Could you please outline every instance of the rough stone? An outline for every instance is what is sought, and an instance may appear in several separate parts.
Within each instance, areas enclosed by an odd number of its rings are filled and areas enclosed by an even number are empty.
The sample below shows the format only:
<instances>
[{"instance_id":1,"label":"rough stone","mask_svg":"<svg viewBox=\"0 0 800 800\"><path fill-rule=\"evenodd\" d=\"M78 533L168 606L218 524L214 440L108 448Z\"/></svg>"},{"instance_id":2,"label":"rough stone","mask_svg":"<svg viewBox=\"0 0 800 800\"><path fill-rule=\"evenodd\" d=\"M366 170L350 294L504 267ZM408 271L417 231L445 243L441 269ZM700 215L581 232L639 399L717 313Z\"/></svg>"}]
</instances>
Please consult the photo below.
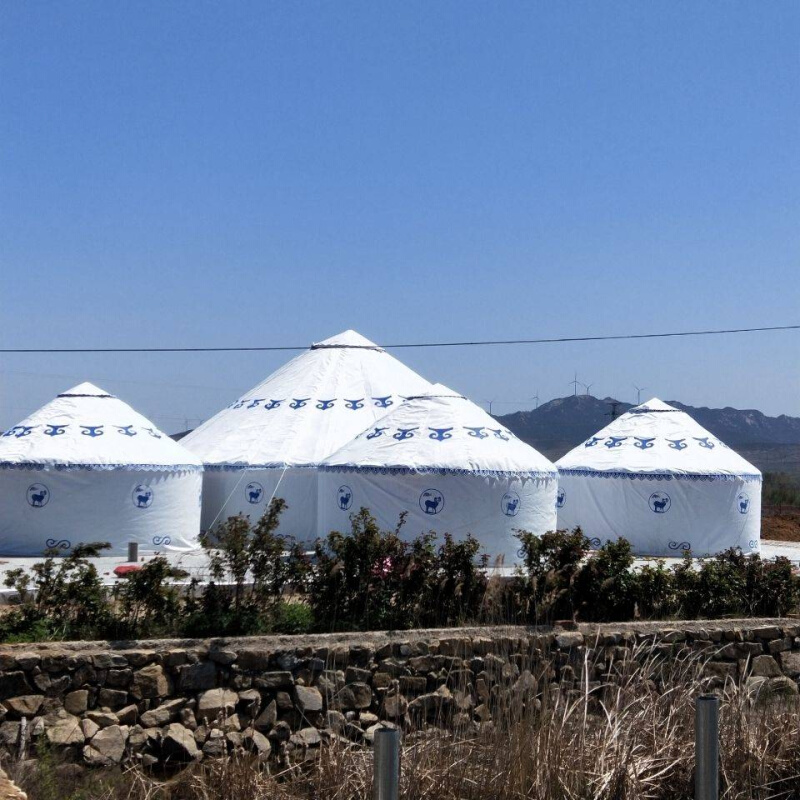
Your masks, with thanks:
<instances>
[{"instance_id":1,"label":"rough stone","mask_svg":"<svg viewBox=\"0 0 800 800\"><path fill-rule=\"evenodd\" d=\"M110 766L121 763L125 752L126 738L120 726L116 725L101 729L83 750L84 759L90 766Z\"/></svg>"},{"instance_id":2,"label":"rough stone","mask_svg":"<svg viewBox=\"0 0 800 800\"><path fill-rule=\"evenodd\" d=\"M290 735L290 742L300 747L316 747L320 745L321 741L321 737L320 733L316 728L310 727L300 729L297 733Z\"/></svg>"},{"instance_id":3,"label":"rough stone","mask_svg":"<svg viewBox=\"0 0 800 800\"><path fill-rule=\"evenodd\" d=\"M323 705L323 699L319 690L313 687L295 686L294 690L296 704L301 713L309 713L322 711Z\"/></svg>"},{"instance_id":4,"label":"rough stone","mask_svg":"<svg viewBox=\"0 0 800 800\"><path fill-rule=\"evenodd\" d=\"M227 689L212 689L203 693L199 699L197 709L197 717L201 720L213 720L223 714L227 716L232 715L239 700L239 695L234 691Z\"/></svg>"},{"instance_id":5,"label":"rough stone","mask_svg":"<svg viewBox=\"0 0 800 800\"><path fill-rule=\"evenodd\" d=\"M558 633L555 638L556 644L559 649L568 649L580 646L584 644L584 636L581 632L563 631L565 632Z\"/></svg>"},{"instance_id":6,"label":"rough stone","mask_svg":"<svg viewBox=\"0 0 800 800\"><path fill-rule=\"evenodd\" d=\"M768 655L763 655L753 658L751 666L751 675L757 677L766 677L770 678L782 676L779 665L773 657Z\"/></svg>"},{"instance_id":7,"label":"rough stone","mask_svg":"<svg viewBox=\"0 0 800 800\"><path fill-rule=\"evenodd\" d=\"M250 728L243 732L242 737L242 745L249 751L255 753L262 757L268 757L271 751L271 745L268 738L258 731Z\"/></svg>"},{"instance_id":8,"label":"rough stone","mask_svg":"<svg viewBox=\"0 0 800 800\"><path fill-rule=\"evenodd\" d=\"M181 691L189 691L206 690L215 688L217 677L217 668L215 663L210 661L207 661L181 667L180 669L178 685Z\"/></svg>"},{"instance_id":9,"label":"rough stone","mask_svg":"<svg viewBox=\"0 0 800 800\"><path fill-rule=\"evenodd\" d=\"M294 684L291 672L285 671L278 671L276 672L266 672L256 677L254 682L257 687L261 689L270 690L291 688Z\"/></svg>"},{"instance_id":10,"label":"rough stone","mask_svg":"<svg viewBox=\"0 0 800 800\"><path fill-rule=\"evenodd\" d=\"M163 735L162 748L167 759L181 761L190 761L197 760L203 756L198 748L192 732L179 723L170 723Z\"/></svg>"},{"instance_id":11,"label":"rough stone","mask_svg":"<svg viewBox=\"0 0 800 800\"><path fill-rule=\"evenodd\" d=\"M83 745L85 740L81 725L81 720L77 717L68 714L64 711L64 715L53 720L51 725L46 719L46 736L51 745L58 746Z\"/></svg>"},{"instance_id":12,"label":"rough stone","mask_svg":"<svg viewBox=\"0 0 800 800\"><path fill-rule=\"evenodd\" d=\"M24 717L29 718L33 717L38 713L45 698L41 695L22 695L6 700L4 704L12 717Z\"/></svg>"},{"instance_id":13,"label":"rough stone","mask_svg":"<svg viewBox=\"0 0 800 800\"><path fill-rule=\"evenodd\" d=\"M21 695L27 695L31 693L31 688L27 680L24 672L20 671L4 672L0 684L0 700L4 700Z\"/></svg>"},{"instance_id":14,"label":"rough stone","mask_svg":"<svg viewBox=\"0 0 800 800\"><path fill-rule=\"evenodd\" d=\"M167 696L171 693L170 681L162 666L156 664L152 664L145 667L134 673L131 689L131 693L136 699L153 698L159 698Z\"/></svg>"},{"instance_id":15,"label":"rough stone","mask_svg":"<svg viewBox=\"0 0 800 800\"><path fill-rule=\"evenodd\" d=\"M87 711L89 692L85 688L70 692L64 697L64 708L70 713L79 716Z\"/></svg>"}]
</instances>

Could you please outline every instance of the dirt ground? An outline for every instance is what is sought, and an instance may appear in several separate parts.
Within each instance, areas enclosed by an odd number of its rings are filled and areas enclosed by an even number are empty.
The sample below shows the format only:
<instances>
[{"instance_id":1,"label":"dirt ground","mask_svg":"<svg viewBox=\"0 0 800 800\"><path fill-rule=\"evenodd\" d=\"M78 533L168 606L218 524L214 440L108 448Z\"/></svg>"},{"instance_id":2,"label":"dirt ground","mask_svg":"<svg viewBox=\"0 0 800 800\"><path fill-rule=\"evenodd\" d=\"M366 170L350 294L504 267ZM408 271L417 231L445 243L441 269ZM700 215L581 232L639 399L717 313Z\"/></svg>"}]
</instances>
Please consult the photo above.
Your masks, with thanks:
<instances>
[{"instance_id":1,"label":"dirt ground","mask_svg":"<svg viewBox=\"0 0 800 800\"><path fill-rule=\"evenodd\" d=\"M800 509L785 508L781 510L767 507L762 510L762 539L793 542L800 542Z\"/></svg>"}]
</instances>

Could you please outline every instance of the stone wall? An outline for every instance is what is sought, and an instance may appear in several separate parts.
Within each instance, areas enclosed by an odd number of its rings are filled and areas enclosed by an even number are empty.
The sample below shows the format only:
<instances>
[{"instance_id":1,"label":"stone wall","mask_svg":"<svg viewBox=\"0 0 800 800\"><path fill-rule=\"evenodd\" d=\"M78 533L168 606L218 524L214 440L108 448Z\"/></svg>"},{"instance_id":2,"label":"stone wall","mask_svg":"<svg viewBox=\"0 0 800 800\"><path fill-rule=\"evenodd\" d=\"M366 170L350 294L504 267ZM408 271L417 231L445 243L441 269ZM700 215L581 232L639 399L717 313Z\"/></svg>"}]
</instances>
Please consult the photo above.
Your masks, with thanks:
<instances>
[{"instance_id":1,"label":"stone wall","mask_svg":"<svg viewBox=\"0 0 800 800\"><path fill-rule=\"evenodd\" d=\"M35 740L42 736L68 759L95 767L138 761L144 765L192 761L247 750L263 758L281 758L337 738L369 745L379 724L398 725L407 731L430 723L479 729L512 705L539 704L545 692L577 689L594 691L628 673L631 662L647 657L670 659L687 652L699 653L711 688L728 680L745 681L749 690L797 694L800 675L800 620L736 620L704 623L585 625L552 628L494 628L203 641L153 641L129 643L71 643L0 646L0 755L9 760L36 755Z\"/></svg>"}]
</instances>

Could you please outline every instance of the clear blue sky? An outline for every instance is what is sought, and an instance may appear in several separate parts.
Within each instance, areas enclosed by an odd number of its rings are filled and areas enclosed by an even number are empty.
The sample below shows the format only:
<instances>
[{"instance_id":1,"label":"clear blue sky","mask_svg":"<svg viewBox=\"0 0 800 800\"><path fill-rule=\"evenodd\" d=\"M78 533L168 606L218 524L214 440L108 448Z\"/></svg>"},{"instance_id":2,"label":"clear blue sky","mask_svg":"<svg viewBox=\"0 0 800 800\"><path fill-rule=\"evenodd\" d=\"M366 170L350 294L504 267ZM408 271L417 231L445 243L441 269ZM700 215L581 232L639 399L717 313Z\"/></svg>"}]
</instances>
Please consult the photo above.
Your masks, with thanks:
<instances>
[{"instance_id":1,"label":"clear blue sky","mask_svg":"<svg viewBox=\"0 0 800 800\"><path fill-rule=\"evenodd\" d=\"M800 2L278 2L8 2L0 4L0 306L3 347L306 344L351 327L378 342L618 333L800 322ZM537 391L542 400L568 393L574 369L595 395L633 399L635 382L653 394L694 404L739 406L800 415L800 332L695 340L402 352L401 357L427 377L449 384L477 400L525 401ZM286 355L0 356L0 425L10 425L66 387L87 378L118 394L171 431L210 415L271 372Z\"/></svg>"}]
</instances>

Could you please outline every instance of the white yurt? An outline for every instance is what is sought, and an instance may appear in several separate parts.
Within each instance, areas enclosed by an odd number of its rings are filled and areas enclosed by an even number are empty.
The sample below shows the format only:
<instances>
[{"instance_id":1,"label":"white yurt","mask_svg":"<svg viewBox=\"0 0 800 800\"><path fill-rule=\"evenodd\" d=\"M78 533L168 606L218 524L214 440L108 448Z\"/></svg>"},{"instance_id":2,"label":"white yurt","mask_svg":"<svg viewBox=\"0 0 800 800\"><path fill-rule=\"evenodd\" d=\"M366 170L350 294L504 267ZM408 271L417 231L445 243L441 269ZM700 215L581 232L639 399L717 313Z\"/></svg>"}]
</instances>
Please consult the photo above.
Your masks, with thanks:
<instances>
[{"instance_id":1,"label":"white yurt","mask_svg":"<svg viewBox=\"0 0 800 800\"><path fill-rule=\"evenodd\" d=\"M68 551L74 544L101 541L112 543L110 554L126 554L128 542L137 542L142 548L171 551L196 548L199 531L202 476L201 461L121 400L89 383L83 383L64 393L0 436L0 554L8 556L37 556L50 547Z\"/></svg>"},{"instance_id":2,"label":"white yurt","mask_svg":"<svg viewBox=\"0 0 800 800\"><path fill-rule=\"evenodd\" d=\"M431 384L382 349L354 331L350 330L316 344L280 368L257 386L181 440L205 464L202 526L205 531L227 517L243 512L253 519L261 516L273 497L282 497L288 506L281 519L280 531L306 541L318 535L317 516L318 466L322 460L409 396L427 390Z\"/></svg>"},{"instance_id":3,"label":"white yurt","mask_svg":"<svg viewBox=\"0 0 800 800\"><path fill-rule=\"evenodd\" d=\"M628 411L557 462L559 471L558 528L572 529L578 525L595 544L622 536L630 541L637 555L676 556L686 549L699 556L712 554L737 545L745 552L759 551L762 477L760 471L702 427L687 414L655 398Z\"/></svg>"},{"instance_id":4,"label":"white yurt","mask_svg":"<svg viewBox=\"0 0 800 800\"><path fill-rule=\"evenodd\" d=\"M549 460L520 440L477 405L444 386L436 385L423 395L412 397L328 458L323 464L319 503L321 527L325 530L348 530L350 514L366 506L384 529L396 527L401 511L409 512L402 534L409 538L431 530L461 538L472 532L493 561L500 556L508 567L517 561L520 544L513 531L521 529L540 534L556 528L557 469Z\"/></svg>"}]
</instances>

